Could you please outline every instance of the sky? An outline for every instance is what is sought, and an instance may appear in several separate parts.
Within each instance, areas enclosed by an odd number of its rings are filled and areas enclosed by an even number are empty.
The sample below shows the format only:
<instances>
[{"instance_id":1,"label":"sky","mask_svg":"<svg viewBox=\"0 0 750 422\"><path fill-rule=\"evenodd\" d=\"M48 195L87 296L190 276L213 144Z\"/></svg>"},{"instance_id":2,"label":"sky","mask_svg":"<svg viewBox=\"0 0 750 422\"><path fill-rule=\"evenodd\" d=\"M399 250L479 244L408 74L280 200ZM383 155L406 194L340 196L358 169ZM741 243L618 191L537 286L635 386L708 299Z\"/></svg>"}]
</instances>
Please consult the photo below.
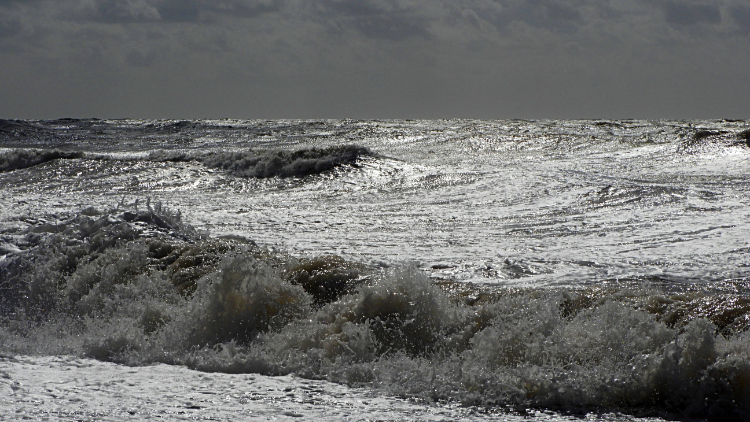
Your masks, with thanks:
<instances>
[{"instance_id":1,"label":"sky","mask_svg":"<svg viewBox=\"0 0 750 422\"><path fill-rule=\"evenodd\" d=\"M89 118L176 118L305 119L321 118L404 119L473 118L483 119L606 118L688 119L701 118L750 118L750 0L53 0L0 0L0 118L49 119L66 117Z\"/></svg>"}]
</instances>

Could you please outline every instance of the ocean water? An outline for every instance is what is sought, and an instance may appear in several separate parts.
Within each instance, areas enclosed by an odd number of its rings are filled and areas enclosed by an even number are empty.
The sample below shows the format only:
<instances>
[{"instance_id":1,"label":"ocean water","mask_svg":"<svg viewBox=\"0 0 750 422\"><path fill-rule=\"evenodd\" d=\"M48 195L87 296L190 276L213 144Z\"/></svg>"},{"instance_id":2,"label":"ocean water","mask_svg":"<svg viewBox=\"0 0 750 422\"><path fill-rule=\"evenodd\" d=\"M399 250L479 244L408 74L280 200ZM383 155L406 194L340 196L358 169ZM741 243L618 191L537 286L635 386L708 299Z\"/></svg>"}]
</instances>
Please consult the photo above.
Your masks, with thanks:
<instances>
[{"instance_id":1,"label":"ocean water","mask_svg":"<svg viewBox=\"0 0 750 422\"><path fill-rule=\"evenodd\" d=\"M229 420L322 418L326 420L750 420L750 121L641 121L637 120L525 121L385 121L363 120L289 121L197 120L193 121L66 119L51 121L0 120L0 420Z\"/></svg>"}]
</instances>

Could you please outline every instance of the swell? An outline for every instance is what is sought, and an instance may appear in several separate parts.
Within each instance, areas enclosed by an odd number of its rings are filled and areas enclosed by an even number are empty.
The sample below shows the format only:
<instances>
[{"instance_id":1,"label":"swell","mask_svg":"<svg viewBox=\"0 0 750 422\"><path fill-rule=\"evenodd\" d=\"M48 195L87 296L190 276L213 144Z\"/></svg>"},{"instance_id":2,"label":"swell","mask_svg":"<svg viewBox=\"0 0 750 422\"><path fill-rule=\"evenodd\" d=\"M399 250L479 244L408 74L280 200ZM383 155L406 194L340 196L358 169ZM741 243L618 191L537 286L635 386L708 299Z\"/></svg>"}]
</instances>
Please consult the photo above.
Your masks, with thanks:
<instances>
[{"instance_id":1,"label":"swell","mask_svg":"<svg viewBox=\"0 0 750 422\"><path fill-rule=\"evenodd\" d=\"M51 150L16 149L0 154L0 172L5 172L22 169L35 166L47 162L60 159L69 159L84 158L84 153L77 151L64 151L55 149Z\"/></svg>"},{"instance_id":2,"label":"swell","mask_svg":"<svg viewBox=\"0 0 750 422\"><path fill-rule=\"evenodd\" d=\"M245 238L211 238L183 222L179 213L147 201L145 207L135 204L101 212L92 208L56 221L38 221L20 232L3 234L18 246L0 261L0 349L3 353L72 354L135 365L163 362L209 371L291 374L380 389L387 393L434 401L448 400L476 406L497 406L510 409L551 408L574 412L619 411L649 415L708 418L715 420L747 420L750 415L750 303L742 293L694 291L671 294L651 284L581 290L492 289L451 282L436 283L410 264L378 269L333 256L297 257L260 247ZM737 281L737 291L745 291L747 281Z\"/></svg>"},{"instance_id":3,"label":"swell","mask_svg":"<svg viewBox=\"0 0 750 422\"><path fill-rule=\"evenodd\" d=\"M363 157L376 155L367 148L355 145L342 145L323 148L303 148L295 150L272 150L250 149L242 151L226 152L169 151L159 150L149 153L146 157L130 158L121 158L98 153L85 153L81 151L70 151L20 148L12 149L0 154L0 173L28 168L59 159L76 159L83 158L97 160L145 160L155 162L180 162L197 161L209 168L221 169L235 176L251 178L290 177L302 177L327 172L341 166L358 167L358 161Z\"/></svg>"}]
</instances>

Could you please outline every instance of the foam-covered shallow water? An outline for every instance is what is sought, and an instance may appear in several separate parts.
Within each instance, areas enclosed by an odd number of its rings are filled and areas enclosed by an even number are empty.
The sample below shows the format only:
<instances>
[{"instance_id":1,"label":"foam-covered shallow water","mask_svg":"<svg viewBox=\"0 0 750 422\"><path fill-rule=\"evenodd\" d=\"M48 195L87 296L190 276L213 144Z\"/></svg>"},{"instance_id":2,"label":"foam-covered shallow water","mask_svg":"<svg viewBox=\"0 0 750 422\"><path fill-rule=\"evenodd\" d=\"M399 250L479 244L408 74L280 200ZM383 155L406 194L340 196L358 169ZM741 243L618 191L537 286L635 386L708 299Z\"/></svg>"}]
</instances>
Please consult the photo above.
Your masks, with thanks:
<instances>
[{"instance_id":1,"label":"foam-covered shallow water","mask_svg":"<svg viewBox=\"0 0 750 422\"><path fill-rule=\"evenodd\" d=\"M185 377L196 391L205 376L212 380L211 394L225 395L230 383L243 383L246 392L281 384L293 389L310 384L328 398L291 408L288 415L348 419L353 411L365 419L552 418L583 417L622 420L638 417L750 420L750 265L747 121L646 121L132 121L64 120L60 121L3 121L0 127L0 348L7 409L35 416L67 417L76 405L19 385L75 366L94 379L80 384L73 378L60 388L92 394L97 372L131 371L139 377ZM202 413L170 403L169 383L160 384L153 414L129 403L110 413L91 407L81 411L118 418L135 409L132 415L202 417L229 418L229 412L260 411L265 417L286 416L271 409L279 398L269 393L262 406L248 405L239 393L227 393L227 407L197 405ZM41 394L52 407L28 407ZM338 407L337 392L358 398Z\"/></svg>"},{"instance_id":2,"label":"foam-covered shallow water","mask_svg":"<svg viewBox=\"0 0 750 422\"><path fill-rule=\"evenodd\" d=\"M637 418L617 413L578 415L564 415L547 410L529 409L521 415L491 409L466 407L459 404L430 405L417 400L380 394L369 389L349 387L339 384L290 376L271 377L255 374L233 374L200 372L173 365L158 365L143 367L127 367L110 363L65 356L59 357L25 356L21 358L0 359L0 415L9 420L82 420L89 421L194 420L229 421L246 420L273 420L290 421L316 418L320 420L370 421L410 420L419 421L527 421L531 418L538 421L631 421L654 422L659 418Z\"/></svg>"}]
</instances>

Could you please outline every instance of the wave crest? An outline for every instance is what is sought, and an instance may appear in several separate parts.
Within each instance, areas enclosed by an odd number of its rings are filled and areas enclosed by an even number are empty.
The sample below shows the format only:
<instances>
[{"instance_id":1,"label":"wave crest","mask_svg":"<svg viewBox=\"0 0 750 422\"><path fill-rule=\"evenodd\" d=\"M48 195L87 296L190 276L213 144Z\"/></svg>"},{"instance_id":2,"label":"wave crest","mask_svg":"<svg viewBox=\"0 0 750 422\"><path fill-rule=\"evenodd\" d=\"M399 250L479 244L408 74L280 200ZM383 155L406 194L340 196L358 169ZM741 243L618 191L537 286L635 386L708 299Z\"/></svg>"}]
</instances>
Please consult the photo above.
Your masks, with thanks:
<instances>
[{"instance_id":1,"label":"wave crest","mask_svg":"<svg viewBox=\"0 0 750 422\"><path fill-rule=\"evenodd\" d=\"M733 133L728 131L720 130L695 129L684 135L682 140L677 148L677 152L690 154L731 147L750 147L750 128L738 133Z\"/></svg>"},{"instance_id":2,"label":"wave crest","mask_svg":"<svg viewBox=\"0 0 750 422\"><path fill-rule=\"evenodd\" d=\"M277 177L301 177L309 175L322 173L343 165L354 165L361 156L372 155L368 148L352 145L344 145L325 148L316 148L287 151L282 150L259 152L254 151L218 153L210 155L201 159L204 165L213 168L218 168L226 170L237 176L261 178Z\"/></svg>"},{"instance_id":3,"label":"wave crest","mask_svg":"<svg viewBox=\"0 0 750 422\"><path fill-rule=\"evenodd\" d=\"M35 166L46 162L61 159L73 159L84 158L84 153L77 151L45 150L23 149L16 149L0 154L0 172L4 172L22 169Z\"/></svg>"}]
</instances>

